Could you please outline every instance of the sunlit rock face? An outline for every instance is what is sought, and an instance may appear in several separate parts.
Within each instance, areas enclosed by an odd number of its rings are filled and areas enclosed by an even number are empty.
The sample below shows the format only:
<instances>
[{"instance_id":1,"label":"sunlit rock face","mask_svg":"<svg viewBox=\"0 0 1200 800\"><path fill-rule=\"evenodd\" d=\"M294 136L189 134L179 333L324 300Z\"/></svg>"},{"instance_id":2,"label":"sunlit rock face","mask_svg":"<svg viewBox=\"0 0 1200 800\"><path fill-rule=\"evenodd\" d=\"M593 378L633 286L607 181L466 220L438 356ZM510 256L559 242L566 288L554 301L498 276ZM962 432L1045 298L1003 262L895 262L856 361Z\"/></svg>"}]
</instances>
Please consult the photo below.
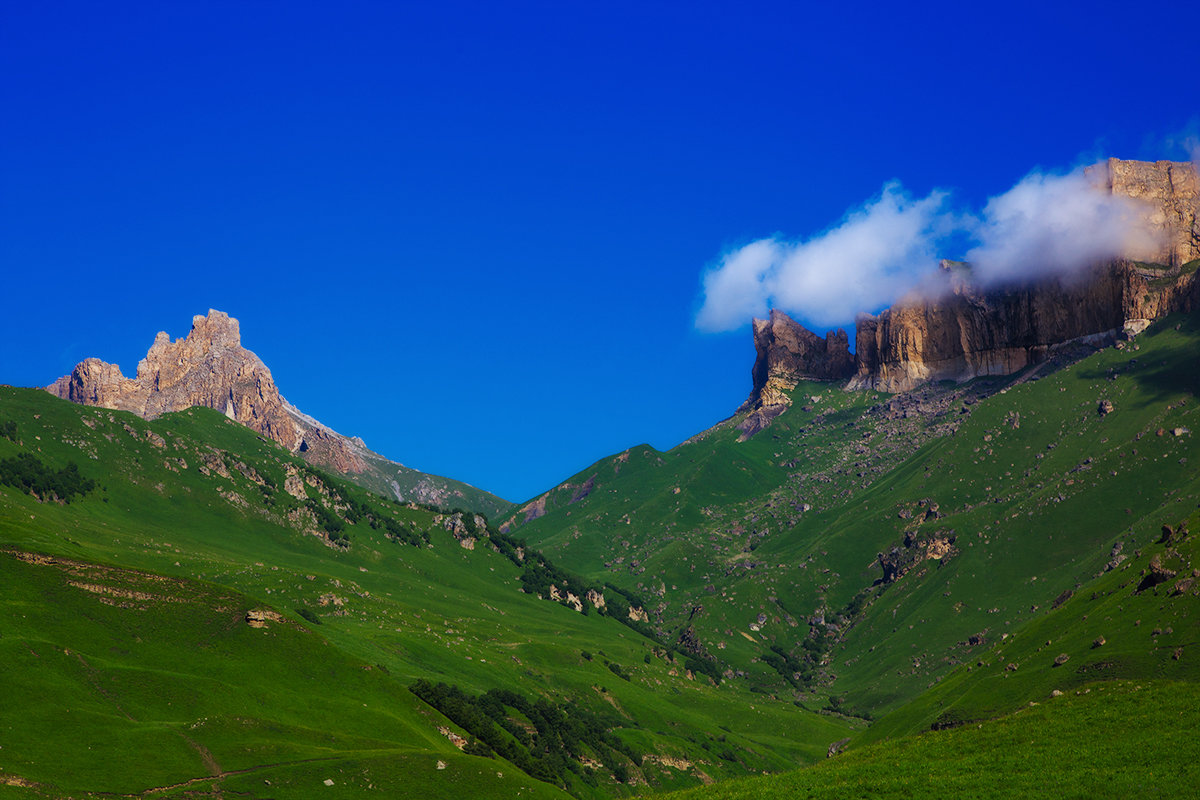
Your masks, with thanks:
<instances>
[{"instance_id":1,"label":"sunlit rock face","mask_svg":"<svg viewBox=\"0 0 1200 800\"><path fill-rule=\"evenodd\" d=\"M53 394L76 403L128 411L148 419L195 406L211 407L292 451L303 452L307 459L342 473L363 471L365 466L355 442L336 433L296 410L280 395L269 370L255 354L242 346L238 321L219 311L210 310L208 315L197 315L188 336L172 341L166 332L160 332L139 366L135 378L124 377L118 366L93 358L85 359L68 375L45 388Z\"/></svg>"}]
</instances>

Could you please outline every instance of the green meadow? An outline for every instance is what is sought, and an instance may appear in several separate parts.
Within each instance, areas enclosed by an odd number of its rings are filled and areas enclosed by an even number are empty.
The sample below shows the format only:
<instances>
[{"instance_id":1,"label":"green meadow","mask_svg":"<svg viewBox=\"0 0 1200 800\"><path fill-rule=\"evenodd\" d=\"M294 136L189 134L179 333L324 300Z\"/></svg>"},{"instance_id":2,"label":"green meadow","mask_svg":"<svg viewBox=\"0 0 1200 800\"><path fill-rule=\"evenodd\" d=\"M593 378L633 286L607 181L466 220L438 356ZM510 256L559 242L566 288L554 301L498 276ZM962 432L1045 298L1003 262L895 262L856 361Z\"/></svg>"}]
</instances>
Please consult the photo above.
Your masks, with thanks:
<instances>
[{"instance_id":1,"label":"green meadow","mask_svg":"<svg viewBox=\"0 0 1200 800\"><path fill-rule=\"evenodd\" d=\"M318 470L212 410L196 408L148 422L125 413L71 405L40 391L0 387L0 672L0 797L65 797L614 797L682 790L695 797L1015 795L1112 796L1193 788L1195 749L1183 734L1196 726L1199 500L1198 317L1171 316L1119 348L1064 353L1019 375L928 387L903 398L802 382L790 409L748 440L732 418L665 453L643 445L602 460L540 497L490 520L388 499ZM587 588L605 595L605 608L583 597Z\"/></svg>"}]
</instances>

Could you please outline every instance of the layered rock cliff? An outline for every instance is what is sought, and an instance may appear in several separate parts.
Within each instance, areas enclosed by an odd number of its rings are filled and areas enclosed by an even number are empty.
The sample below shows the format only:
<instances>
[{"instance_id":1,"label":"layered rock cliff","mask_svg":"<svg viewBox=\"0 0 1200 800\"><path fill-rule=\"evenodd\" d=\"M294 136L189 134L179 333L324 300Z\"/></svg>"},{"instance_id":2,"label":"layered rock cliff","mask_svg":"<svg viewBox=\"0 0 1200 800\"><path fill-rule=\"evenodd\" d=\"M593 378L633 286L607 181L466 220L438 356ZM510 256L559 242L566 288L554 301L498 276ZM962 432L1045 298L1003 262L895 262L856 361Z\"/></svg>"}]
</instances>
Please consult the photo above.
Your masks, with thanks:
<instances>
[{"instance_id":1,"label":"layered rock cliff","mask_svg":"<svg viewBox=\"0 0 1200 800\"><path fill-rule=\"evenodd\" d=\"M933 380L965 381L978 376L1010 374L1042 360L1054 349L1079 340L1106 342L1123 333L1137 333L1162 315L1200 306L1200 284L1196 278L1200 247L1200 181L1194 164L1181 162L1140 162L1112 159L1091 169L1101 190L1142 201L1147 229L1159 234L1161 245L1152 251L1125 253L1119 260L1095 266L1083 274L1028 283L983 288L973 282L969 264L942 261L940 291L936 281L875 316L864 314L857 318L853 369L847 367L850 357L839 332L822 339L775 310L769 320L754 320L754 340L757 353L751 396L740 410L752 412L741 425L746 436L754 434L782 412L790 402L787 395L799 378L834 380L849 378L848 388L867 388L890 392L903 392Z\"/></svg>"},{"instance_id":2,"label":"layered rock cliff","mask_svg":"<svg viewBox=\"0 0 1200 800\"><path fill-rule=\"evenodd\" d=\"M1087 170L1109 193L1142 201L1146 210L1145 221L1149 230L1160 235L1161 246L1148 251L1125 253L1127 259L1176 267L1200 258L1200 180L1195 163L1160 161L1154 162L1132 161L1111 158Z\"/></svg>"},{"instance_id":3,"label":"layered rock cliff","mask_svg":"<svg viewBox=\"0 0 1200 800\"><path fill-rule=\"evenodd\" d=\"M1178 268L1153 269L1127 260L1104 265L1073 279L1053 279L1030 284L981 290L955 270L946 270L947 292L933 299L917 296L905 299L876 316L860 315L856 328L856 373L847 388L868 388L889 392L903 392L930 381L949 380L960 382L984 375L1007 375L1044 360L1055 348L1083 340L1106 343L1122 332L1136 332L1167 312L1190 309L1195 301L1194 272L1184 273Z\"/></svg>"},{"instance_id":4,"label":"layered rock cliff","mask_svg":"<svg viewBox=\"0 0 1200 800\"><path fill-rule=\"evenodd\" d=\"M44 388L61 398L81 404L128 411L148 419L195 406L212 408L311 461L394 498L447 506L464 506L491 514L508 506L507 502L462 483L414 471L369 450L360 439L343 436L292 406L281 395L268 368L255 354L241 345L239 322L220 311L210 310L208 315L196 315L188 336L172 341L166 332L158 333L145 358L138 365L135 378L125 377L118 366L92 357L78 364L72 372Z\"/></svg>"},{"instance_id":5,"label":"layered rock cliff","mask_svg":"<svg viewBox=\"0 0 1200 800\"><path fill-rule=\"evenodd\" d=\"M1054 347L1085 338L1106 339L1126 330L1136 332L1167 312L1191 309L1195 302L1195 263L1200 257L1200 182L1195 165L1189 162L1142 162L1111 159L1090 169L1101 190L1139 201L1145 215L1145 226L1161 242L1155 249L1125 252L1122 258L1073 277L982 289L972 283L969 266L943 261L944 292L929 292L905 298L877 316L864 315L857 320L856 343L857 372L849 386L899 393L931 380L967 380L976 376L1009 374L1043 359Z\"/></svg>"},{"instance_id":6,"label":"layered rock cliff","mask_svg":"<svg viewBox=\"0 0 1200 800\"><path fill-rule=\"evenodd\" d=\"M855 373L854 356L850 353L847 333L843 330L831 331L823 338L806 329L780 311L772 310L768 320L753 320L754 340L757 356L752 372L753 388L750 396L739 411L752 410L751 414L740 426L744 436L750 436L763 428L791 404L790 393L801 379L830 380L845 380Z\"/></svg>"}]
</instances>

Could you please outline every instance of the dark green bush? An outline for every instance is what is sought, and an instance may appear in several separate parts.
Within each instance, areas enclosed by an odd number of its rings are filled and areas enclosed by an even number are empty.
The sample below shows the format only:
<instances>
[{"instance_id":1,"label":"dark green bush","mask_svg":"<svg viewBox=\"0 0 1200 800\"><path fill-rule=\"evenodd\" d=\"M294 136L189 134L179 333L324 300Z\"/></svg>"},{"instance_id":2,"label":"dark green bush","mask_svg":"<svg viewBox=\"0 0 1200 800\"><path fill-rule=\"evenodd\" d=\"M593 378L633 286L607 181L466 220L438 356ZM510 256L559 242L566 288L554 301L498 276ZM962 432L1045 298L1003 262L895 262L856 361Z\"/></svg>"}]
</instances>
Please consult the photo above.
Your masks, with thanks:
<instances>
[{"instance_id":1,"label":"dark green bush","mask_svg":"<svg viewBox=\"0 0 1200 800\"><path fill-rule=\"evenodd\" d=\"M16 487L43 500L58 500L68 504L75 495L83 496L96 487L95 481L82 477L75 462L69 462L65 468L58 470L51 469L36 457L28 453L21 453L14 457L0 460L0 484Z\"/></svg>"}]
</instances>

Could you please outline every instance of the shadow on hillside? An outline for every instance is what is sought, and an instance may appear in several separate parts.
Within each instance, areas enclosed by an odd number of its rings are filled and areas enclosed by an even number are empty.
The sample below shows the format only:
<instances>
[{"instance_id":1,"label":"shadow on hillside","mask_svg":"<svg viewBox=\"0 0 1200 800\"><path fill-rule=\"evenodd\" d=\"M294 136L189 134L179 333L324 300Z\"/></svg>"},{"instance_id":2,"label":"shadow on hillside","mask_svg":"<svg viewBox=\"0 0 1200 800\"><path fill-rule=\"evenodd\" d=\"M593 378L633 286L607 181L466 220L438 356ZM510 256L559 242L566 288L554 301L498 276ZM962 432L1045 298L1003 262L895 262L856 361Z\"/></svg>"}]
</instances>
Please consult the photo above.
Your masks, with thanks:
<instances>
[{"instance_id":1,"label":"shadow on hillside","mask_svg":"<svg viewBox=\"0 0 1200 800\"><path fill-rule=\"evenodd\" d=\"M1146 348L1132 354L1128 363L1118 373L1132 380L1147 394L1149 402L1164 400L1182 393L1200 396L1200 310L1187 314L1172 315L1157 324L1164 327L1151 336L1170 336L1176 339L1164 349L1147 352ZM1102 380L1113 376L1108 370L1092 369L1081 373L1082 378Z\"/></svg>"}]
</instances>

